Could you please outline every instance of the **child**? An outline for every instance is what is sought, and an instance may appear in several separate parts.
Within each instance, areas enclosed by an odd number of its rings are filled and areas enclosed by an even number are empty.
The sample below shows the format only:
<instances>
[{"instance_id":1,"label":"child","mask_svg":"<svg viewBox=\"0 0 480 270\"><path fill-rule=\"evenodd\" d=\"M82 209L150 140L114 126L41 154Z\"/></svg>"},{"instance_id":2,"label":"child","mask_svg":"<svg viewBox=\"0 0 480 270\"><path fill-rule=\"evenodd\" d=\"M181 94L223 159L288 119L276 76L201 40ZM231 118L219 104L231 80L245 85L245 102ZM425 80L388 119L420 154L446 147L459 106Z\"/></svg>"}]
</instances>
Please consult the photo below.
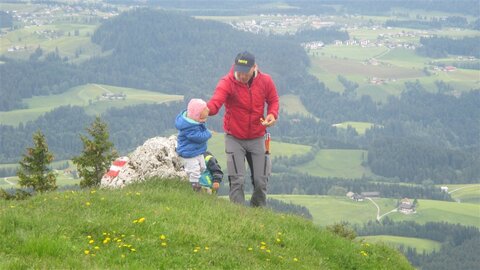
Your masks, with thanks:
<instances>
[{"instance_id":1,"label":"child","mask_svg":"<svg viewBox=\"0 0 480 270\"><path fill-rule=\"evenodd\" d=\"M208 139L212 136L210 132L206 127L205 123L208 116L209 110L205 101L201 99L191 99L186 110L183 111L176 117L175 126L179 131L177 141L177 153L182 159L185 171L187 175L194 191L200 191L201 187L199 180L203 171L205 171L206 166L203 154L206 152Z\"/></svg>"},{"instance_id":2,"label":"child","mask_svg":"<svg viewBox=\"0 0 480 270\"><path fill-rule=\"evenodd\" d=\"M219 189L219 185L223 178L223 172L215 157L208 151L204 153L204 158L206 165L206 170L202 173L199 181L201 186L208 194L212 194L212 188L214 192Z\"/></svg>"}]
</instances>

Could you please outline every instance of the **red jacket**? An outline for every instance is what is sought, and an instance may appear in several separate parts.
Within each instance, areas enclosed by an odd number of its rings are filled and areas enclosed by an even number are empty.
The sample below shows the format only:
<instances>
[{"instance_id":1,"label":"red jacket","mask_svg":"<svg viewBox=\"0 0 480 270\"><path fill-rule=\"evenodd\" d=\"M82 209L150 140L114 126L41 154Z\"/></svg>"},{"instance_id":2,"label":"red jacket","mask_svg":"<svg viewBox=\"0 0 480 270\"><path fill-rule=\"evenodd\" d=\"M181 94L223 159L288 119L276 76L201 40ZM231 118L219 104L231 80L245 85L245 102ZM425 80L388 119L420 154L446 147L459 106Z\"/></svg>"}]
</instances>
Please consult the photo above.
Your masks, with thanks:
<instances>
[{"instance_id":1,"label":"red jacket","mask_svg":"<svg viewBox=\"0 0 480 270\"><path fill-rule=\"evenodd\" d=\"M264 136L266 131L266 127L262 125L260 119L264 118L265 104L267 104L267 115L272 114L277 120L279 108L279 99L276 88L270 76L257 70L250 87L234 78L233 65L230 72L222 78L221 78L216 87L213 96L207 104L210 111L209 115L216 115L223 104L225 104L224 125L224 132L240 139L252 139Z\"/></svg>"}]
</instances>

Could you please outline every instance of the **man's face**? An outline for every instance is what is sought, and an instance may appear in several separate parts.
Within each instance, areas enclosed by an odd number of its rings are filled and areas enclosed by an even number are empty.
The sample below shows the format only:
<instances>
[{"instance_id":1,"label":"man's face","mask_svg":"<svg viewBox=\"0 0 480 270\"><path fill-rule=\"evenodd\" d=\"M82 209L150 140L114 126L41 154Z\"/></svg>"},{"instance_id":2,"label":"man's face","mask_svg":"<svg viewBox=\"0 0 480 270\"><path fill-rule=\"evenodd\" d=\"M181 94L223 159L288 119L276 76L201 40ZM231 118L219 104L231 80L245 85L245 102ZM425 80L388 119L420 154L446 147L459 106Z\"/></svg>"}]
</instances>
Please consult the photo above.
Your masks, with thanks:
<instances>
[{"instance_id":1,"label":"man's face","mask_svg":"<svg viewBox=\"0 0 480 270\"><path fill-rule=\"evenodd\" d=\"M245 84L247 84L250 79L253 76L256 66L255 64L248 72L237 72L237 76L239 81Z\"/></svg>"}]
</instances>

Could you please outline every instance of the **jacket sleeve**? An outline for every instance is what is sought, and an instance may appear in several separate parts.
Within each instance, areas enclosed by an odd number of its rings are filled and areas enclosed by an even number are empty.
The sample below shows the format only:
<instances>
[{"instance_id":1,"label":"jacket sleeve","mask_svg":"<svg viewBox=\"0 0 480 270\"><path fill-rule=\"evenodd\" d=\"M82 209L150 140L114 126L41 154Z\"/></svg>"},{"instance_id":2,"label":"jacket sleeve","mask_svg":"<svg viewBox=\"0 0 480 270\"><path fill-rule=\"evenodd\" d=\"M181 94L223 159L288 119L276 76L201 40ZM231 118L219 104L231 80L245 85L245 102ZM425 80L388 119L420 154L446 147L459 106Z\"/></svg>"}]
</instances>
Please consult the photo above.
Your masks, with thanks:
<instances>
[{"instance_id":1,"label":"jacket sleeve","mask_svg":"<svg viewBox=\"0 0 480 270\"><path fill-rule=\"evenodd\" d=\"M213 177L213 182L222 182L223 176L223 172L215 157L212 156L209 160L207 164L207 168L211 173Z\"/></svg>"},{"instance_id":2,"label":"jacket sleeve","mask_svg":"<svg viewBox=\"0 0 480 270\"><path fill-rule=\"evenodd\" d=\"M209 109L209 114L210 116L215 115L218 113L222 106L225 102L228 96L228 93L230 88L230 84L228 80L227 76L226 76L220 80L217 85L214 91L214 93L210 100L207 102L207 106Z\"/></svg>"},{"instance_id":3,"label":"jacket sleeve","mask_svg":"<svg viewBox=\"0 0 480 270\"><path fill-rule=\"evenodd\" d=\"M267 109L267 115L270 114L274 115L275 119L278 119L279 107L279 97L277 92L276 87L271 77L268 77L267 89L266 102L268 106Z\"/></svg>"},{"instance_id":4,"label":"jacket sleeve","mask_svg":"<svg viewBox=\"0 0 480 270\"><path fill-rule=\"evenodd\" d=\"M193 142L197 143L201 143L205 142L212 137L211 132L203 125L201 125L199 129L193 129L189 132L186 135L187 139L188 139Z\"/></svg>"}]
</instances>

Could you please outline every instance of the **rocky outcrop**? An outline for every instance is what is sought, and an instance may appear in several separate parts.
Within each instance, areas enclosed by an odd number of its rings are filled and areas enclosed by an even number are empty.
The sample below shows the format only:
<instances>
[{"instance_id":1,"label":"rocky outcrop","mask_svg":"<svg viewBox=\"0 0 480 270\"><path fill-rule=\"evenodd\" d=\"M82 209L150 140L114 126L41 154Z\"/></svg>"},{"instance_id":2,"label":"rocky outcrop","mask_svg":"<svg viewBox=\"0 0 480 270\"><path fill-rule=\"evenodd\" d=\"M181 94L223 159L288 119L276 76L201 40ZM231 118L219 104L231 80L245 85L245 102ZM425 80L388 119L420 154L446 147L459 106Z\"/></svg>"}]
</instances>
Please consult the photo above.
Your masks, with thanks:
<instances>
[{"instance_id":1,"label":"rocky outcrop","mask_svg":"<svg viewBox=\"0 0 480 270\"><path fill-rule=\"evenodd\" d=\"M101 187L108 188L118 188L135 182L144 181L152 177L158 177L166 179L178 178L187 179L180 159L175 150L176 144L176 136L173 135L168 138L162 137L155 137L147 140L143 145L138 147L135 151L126 157L122 157L115 161L109 171L104 176L101 181Z\"/></svg>"}]
</instances>

